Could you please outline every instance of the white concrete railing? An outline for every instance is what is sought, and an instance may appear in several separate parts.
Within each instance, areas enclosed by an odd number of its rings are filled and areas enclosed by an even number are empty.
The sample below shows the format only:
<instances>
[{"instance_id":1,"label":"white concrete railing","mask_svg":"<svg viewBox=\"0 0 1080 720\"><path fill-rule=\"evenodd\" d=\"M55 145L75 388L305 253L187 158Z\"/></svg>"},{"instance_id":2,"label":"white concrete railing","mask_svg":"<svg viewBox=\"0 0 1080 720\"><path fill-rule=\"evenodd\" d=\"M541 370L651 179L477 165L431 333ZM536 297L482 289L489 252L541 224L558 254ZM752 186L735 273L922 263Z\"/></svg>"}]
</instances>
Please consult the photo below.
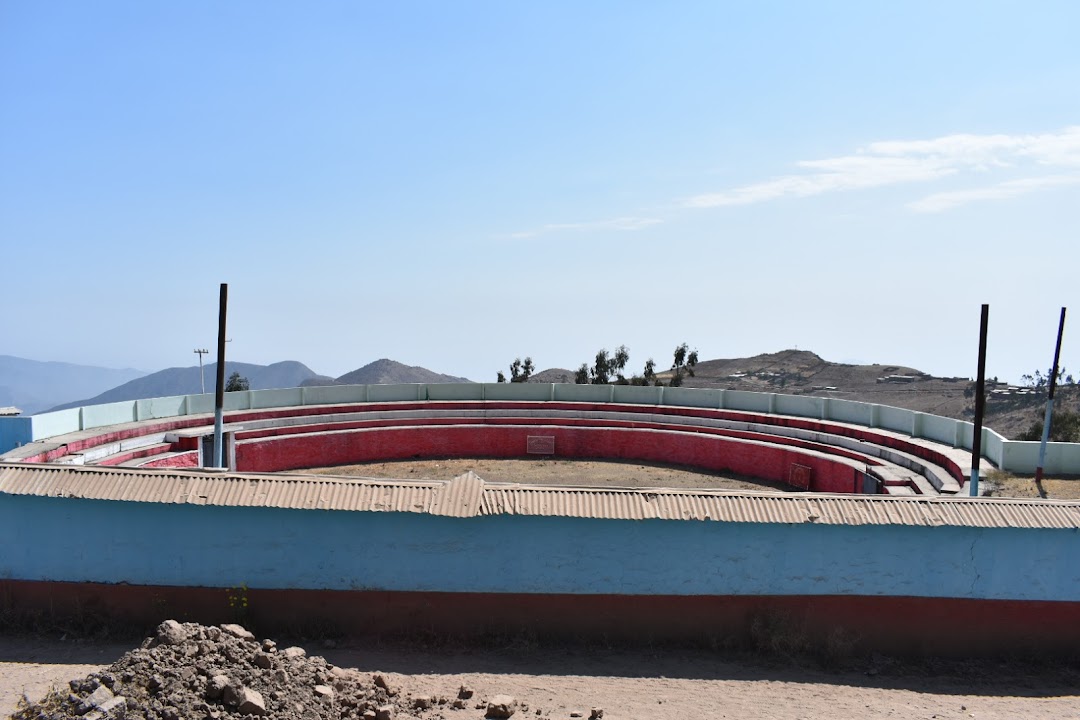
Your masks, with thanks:
<instances>
[{"instance_id":1,"label":"white concrete railing","mask_svg":"<svg viewBox=\"0 0 1080 720\"><path fill-rule=\"evenodd\" d=\"M709 408L777 414L842 422L894 431L970 450L974 435L973 423L889 406L830 398L733 390L610 385L463 383L459 384L418 384L327 386L233 392L225 395L225 411L352 403L439 400L491 400L601 402ZM109 425L213 412L213 393L128 401L84 407L25 417L0 418L0 453L24 444L65 434ZM1009 441L989 428L983 428L983 457L1002 469L1020 473L1033 473L1037 463L1039 442ZM1080 474L1080 443L1049 443L1047 451L1045 471L1052 474Z\"/></svg>"}]
</instances>

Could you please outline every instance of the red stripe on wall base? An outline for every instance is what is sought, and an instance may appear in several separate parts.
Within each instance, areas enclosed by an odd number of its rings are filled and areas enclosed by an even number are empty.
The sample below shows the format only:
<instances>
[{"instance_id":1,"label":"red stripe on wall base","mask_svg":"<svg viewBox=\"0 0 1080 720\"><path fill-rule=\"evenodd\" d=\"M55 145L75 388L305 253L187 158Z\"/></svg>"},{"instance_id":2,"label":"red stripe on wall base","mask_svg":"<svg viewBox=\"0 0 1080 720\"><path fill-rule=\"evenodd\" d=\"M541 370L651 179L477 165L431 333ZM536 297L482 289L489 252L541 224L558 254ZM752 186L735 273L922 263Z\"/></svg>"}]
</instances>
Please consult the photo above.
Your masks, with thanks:
<instances>
[{"instance_id":1,"label":"red stripe on wall base","mask_svg":"<svg viewBox=\"0 0 1080 720\"><path fill-rule=\"evenodd\" d=\"M147 631L165 618L211 623L246 621L263 637L312 631L358 637L434 634L482 640L493 635L519 633L570 641L621 640L644 643L664 641L811 652L883 652L895 655L968 657L1031 654L1075 657L1080 643L1080 602L1021 601L849 596L660 596L277 590L144 586L0 580L0 615L18 621L122 624L136 631ZM243 618L230 603L230 595L248 600Z\"/></svg>"}]
</instances>

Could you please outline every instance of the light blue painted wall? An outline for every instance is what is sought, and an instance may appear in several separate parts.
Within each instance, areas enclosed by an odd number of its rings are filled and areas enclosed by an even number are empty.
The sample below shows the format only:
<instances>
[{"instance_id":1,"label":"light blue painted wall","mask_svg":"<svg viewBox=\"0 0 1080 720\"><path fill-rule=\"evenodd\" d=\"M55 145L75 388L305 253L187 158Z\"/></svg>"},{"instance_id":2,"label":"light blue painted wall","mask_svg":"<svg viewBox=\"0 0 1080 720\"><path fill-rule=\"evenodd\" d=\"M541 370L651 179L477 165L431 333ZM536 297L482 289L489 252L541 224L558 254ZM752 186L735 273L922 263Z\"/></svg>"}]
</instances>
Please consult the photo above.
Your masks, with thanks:
<instances>
[{"instance_id":1,"label":"light blue painted wall","mask_svg":"<svg viewBox=\"0 0 1080 720\"><path fill-rule=\"evenodd\" d=\"M554 387L554 393L556 401L577 402L610 402L613 391L613 386L584 384L583 385L559 384Z\"/></svg>"},{"instance_id":2,"label":"light blue painted wall","mask_svg":"<svg viewBox=\"0 0 1080 720\"><path fill-rule=\"evenodd\" d=\"M137 420L136 414L137 402L133 401L125 401L92 406L86 406L82 408L82 428L87 429L134 422Z\"/></svg>"},{"instance_id":3,"label":"light blue painted wall","mask_svg":"<svg viewBox=\"0 0 1080 720\"><path fill-rule=\"evenodd\" d=\"M172 397L145 399L135 401L136 407L136 415L139 420L144 420L178 416L186 414L187 402L187 396L173 396Z\"/></svg>"},{"instance_id":4,"label":"light blue painted wall","mask_svg":"<svg viewBox=\"0 0 1080 720\"><path fill-rule=\"evenodd\" d=\"M426 398L430 400L443 401L462 401L471 400L476 401L484 399L484 385L470 383L468 384L431 384L426 386Z\"/></svg>"},{"instance_id":5,"label":"light blue painted wall","mask_svg":"<svg viewBox=\"0 0 1080 720\"><path fill-rule=\"evenodd\" d=\"M629 521L526 516L497 516L462 519L411 513L372 513L188 506L0 495L0 578L9 579L228 587L244 583L253 588L345 589L512 593L727 595L777 595L832 594L1080 601L1080 533L1072 530L979 529L954 527L840 526L668 521Z\"/></svg>"},{"instance_id":6,"label":"light blue painted wall","mask_svg":"<svg viewBox=\"0 0 1080 720\"><path fill-rule=\"evenodd\" d=\"M553 396L553 388L552 384L532 383L488 383L483 385L483 395L486 400L521 400L542 401L551 400Z\"/></svg>"},{"instance_id":7,"label":"light blue painted wall","mask_svg":"<svg viewBox=\"0 0 1080 720\"><path fill-rule=\"evenodd\" d=\"M10 450L33 441L33 418L30 416L0 417L0 451Z\"/></svg>"}]
</instances>

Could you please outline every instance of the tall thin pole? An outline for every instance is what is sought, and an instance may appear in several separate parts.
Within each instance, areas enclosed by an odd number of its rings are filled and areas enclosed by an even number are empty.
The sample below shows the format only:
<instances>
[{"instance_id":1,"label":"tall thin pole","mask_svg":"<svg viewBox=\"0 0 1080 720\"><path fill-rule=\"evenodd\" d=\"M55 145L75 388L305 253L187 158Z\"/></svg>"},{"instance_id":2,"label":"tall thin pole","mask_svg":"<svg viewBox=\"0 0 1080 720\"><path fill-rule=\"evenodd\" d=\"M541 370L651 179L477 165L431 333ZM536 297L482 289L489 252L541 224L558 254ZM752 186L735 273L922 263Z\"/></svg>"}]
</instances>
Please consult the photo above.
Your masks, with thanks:
<instances>
[{"instance_id":1,"label":"tall thin pole","mask_svg":"<svg viewBox=\"0 0 1080 720\"><path fill-rule=\"evenodd\" d=\"M1066 308L1062 306L1060 316L1059 325L1053 362L1049 382L1049 390L1045 413L1044 424L1039 453L1039 458L1035 478L1036 484L1042 481L1046 450L1051 428L1053 404L1059 365L1060 353L1066 312Z\"/></svg>"},{"instance_id":2,"label":"tall thin pole","mask_svg":"<svg viewBox=\"0 0 1080 720\"><path fill-rule=\"evenodd\" d=\"M209 352L207 349L195 349L194 352L199 355L200 381L202 394L206 394L205 385L205 379L203 369L203 356Z\"/></svg>"},{"instance_id":3,"label":"tall thin pole","mask_svg":"<svg viewBox=\"0 0 1080 720\"><path fill-rule=\"evenodd\" d=\"M214 450L214 467L221 468L225 467L224 463L223 440L223 413L225 378L226 323L228 287L226 283L222 283L220 287L218 341L217 354L217 379L215 399Z\"/></svg>"},{"instance_id":4,"label":"tall thin pole","mask_svg":"<svg viewBox=\"0 0 1080 720\"><path fill-rule=\"evenodd\" d=\"M985 405L985 369L989 304L983 304L981 310L978 370L976 386L975 417L974 433L972 449L972 461L969 488L970 496L975 497L979 496L979 471L981 460L982 430Z\"/></svg>"}]
</instances>

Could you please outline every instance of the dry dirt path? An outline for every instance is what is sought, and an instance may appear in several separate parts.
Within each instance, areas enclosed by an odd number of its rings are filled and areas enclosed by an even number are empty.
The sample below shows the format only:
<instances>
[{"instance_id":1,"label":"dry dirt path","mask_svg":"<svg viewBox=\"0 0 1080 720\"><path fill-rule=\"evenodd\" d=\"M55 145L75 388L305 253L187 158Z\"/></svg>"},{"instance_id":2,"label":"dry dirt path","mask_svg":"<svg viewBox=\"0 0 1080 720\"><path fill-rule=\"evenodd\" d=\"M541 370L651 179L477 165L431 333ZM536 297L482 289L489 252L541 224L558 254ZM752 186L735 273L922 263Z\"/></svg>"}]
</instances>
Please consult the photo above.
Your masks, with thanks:
<instances>
[{"instance_id":1,"label":"dry dirt path","mask_svg":"<svg viewBox=\"0 0 1080 720\"><path fill-rule=\"evenodd\" d=\"M505 692L528 704L530 710L515 717L534 717L538 708L543 718L570 718L573 711L582 711L587 718L592 707L603 707L605 718L650 718L654 720L812 718L1080 718L1080 694L1075 675L1060 671L1050 678L1013 666L952 670L952 677L938 678L924 671L901 673L887 669L872 677L863 672L830 672L785 665L770 667L696 651L580 651L527 648L518 651L478 649L436 650L387 643L361 649L320 649L308 642L307 648L340 666L385 673L408 693L455 696L461 684L473 689L478 699ZM38 698L53 684L60 685L114 661L137 642L125 645L0 638L0 717L7 717L24 691ZM445 718L481 718L482 710L444 711Z\"/></svg>"},{"instance_id":2,"label":"dry dirt path","mask_svg":"<svg viewBox=\"0 0 1080 720\"><path fill-rule=\"evenodd\" d=\"M671 465L595 460L517 459L437 459L382 462L306 469L298 472L306 474L323 474L380 478L449 480L471 470L487 481L551 485L571 485L600 487L699 488L742 490L791 490L788 486L730 473L726 474L704 472Z\"/></svg>"}]
</instances>

